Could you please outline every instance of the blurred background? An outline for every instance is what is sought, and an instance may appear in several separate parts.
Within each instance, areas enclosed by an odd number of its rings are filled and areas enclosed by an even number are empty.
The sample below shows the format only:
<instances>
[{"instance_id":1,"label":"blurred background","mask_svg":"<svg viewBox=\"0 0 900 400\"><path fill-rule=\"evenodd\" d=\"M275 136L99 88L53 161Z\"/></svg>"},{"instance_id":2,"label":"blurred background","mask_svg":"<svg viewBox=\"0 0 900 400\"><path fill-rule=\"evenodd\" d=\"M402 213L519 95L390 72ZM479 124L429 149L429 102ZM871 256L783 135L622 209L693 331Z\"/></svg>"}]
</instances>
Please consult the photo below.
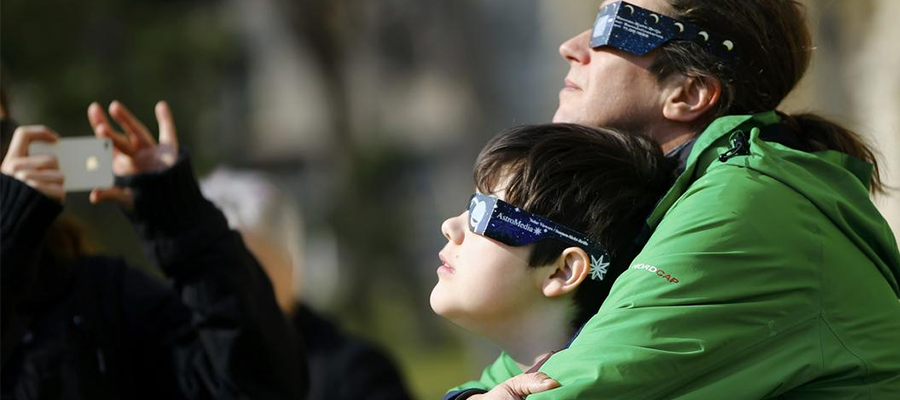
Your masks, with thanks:
<instances>
[{"instance_id":1,"label":"blurred background","mask_svg":"<svg viewBox=\"0 0 900 400\"><path fill-rule=\"evenodd\" d=\"M338 321L345 329L383 347L396 360L412 393L419 399L438 399L447 388L473 378L499 353L496 348L433 315L427 302L444 240L438 227L444 218L461 212L472 190L471 167L480 148L498 130L520 124L546 122L552 117L567 67L556 51L561 42L589 26L600 1L506 0L481 1L393 0L374 1L352 0L101 0L57 1L3 0L0 4L0 50L3 86L10 97L11 114L21 123L44 123L67 137L91 134L85 115L89 102L121 100L155 132L153 104L163 98L171 103L182 144L189 149L200 177L220 168L251 170L273 183L288 202L289 223L281 236L294 265L286 287L305 303ZM804 82L782 107L785 111L813 110L850 126L877 145L889 185L900 187L900 26L892 18L900 13L900 0L808 0L808 12L816 43L814 63ZM96 247L159 275L143 254L125 218L114 205L89 206L86 193L75 193L66 198L66 211L83 221ZM900 232L900 191L874 199L896 232Z\"/></svg>"}]
</instances>

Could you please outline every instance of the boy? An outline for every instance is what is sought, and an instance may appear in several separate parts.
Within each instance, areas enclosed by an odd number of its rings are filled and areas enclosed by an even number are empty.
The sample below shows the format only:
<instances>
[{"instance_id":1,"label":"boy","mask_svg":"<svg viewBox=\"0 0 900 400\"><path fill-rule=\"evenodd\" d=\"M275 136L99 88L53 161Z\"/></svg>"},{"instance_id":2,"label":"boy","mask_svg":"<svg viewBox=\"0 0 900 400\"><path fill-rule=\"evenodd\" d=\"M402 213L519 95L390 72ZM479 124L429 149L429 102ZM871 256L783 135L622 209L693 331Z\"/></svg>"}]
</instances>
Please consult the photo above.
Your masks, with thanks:
<instances>
[{"instance_id":1,"label":"boy","mask_svg":"<svg viewBox=\"0 0 900 400\"><path fill-rule=\"evenodd\" d=\"M501 383L492 379L492 371L504 371L500 376L515 376L539 363L553 352L564 348L578 330L599 308L615 279L627 266L639 248L645 218L670 186L674 167L653 142L639 136L569 124L549 124L519 127L503 132L489 142L478 157L474 173L477 192L470 199L467 211L446 220L441 226L448 243L439 254L442 264L437 271L439 279L431 294L430 303L436 313L471 331L489 338L502 348L503 353L478 381L465 384L466 392L450 392L447 398L461 398L490 389Z\"/></svg>"}]
</instances>

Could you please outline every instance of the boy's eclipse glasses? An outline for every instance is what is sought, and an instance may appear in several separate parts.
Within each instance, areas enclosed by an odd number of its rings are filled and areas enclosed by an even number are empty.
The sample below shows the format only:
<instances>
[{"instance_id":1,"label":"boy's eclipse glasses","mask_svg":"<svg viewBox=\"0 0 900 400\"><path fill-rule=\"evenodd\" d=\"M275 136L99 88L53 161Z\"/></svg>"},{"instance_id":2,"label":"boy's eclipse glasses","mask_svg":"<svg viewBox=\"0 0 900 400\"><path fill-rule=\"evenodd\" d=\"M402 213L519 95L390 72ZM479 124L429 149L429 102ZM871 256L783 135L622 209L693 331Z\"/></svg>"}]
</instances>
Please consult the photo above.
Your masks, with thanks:
<instances>
[{"instance_id":1,"label":"boy's eclipse glasses","mask_svg":"<svg viewBox=\"0 0 900 400\"><path fill-rule=\"evenodd\" d=\"M599 10L592 29L590 45L594 49L604 46L608 46L640 56L670 41L689 41L697 44L709 53L724 59L737 58L739 53L736 43L716 33L637 6L624 1L618 1L606 5Z\"/></svg>"},{"instance_id":2,"label":"boy's eclipse glasses","mask_svg":"<svg viewBox=\"0 0 900 400\"><path fill-rule=\"evenodd\" d=\"M610 257L598 244L585 235L542 217L532 214L492 196L479 193L475 193L470 198L468 208L468 228L474 233L500 242L507 245L517 247L534 243L544 239L555 239L570 245L582 248L588 253L591 259L591 278L597 280L603 280L608 271Z\"/></svg>"}]
</instances>

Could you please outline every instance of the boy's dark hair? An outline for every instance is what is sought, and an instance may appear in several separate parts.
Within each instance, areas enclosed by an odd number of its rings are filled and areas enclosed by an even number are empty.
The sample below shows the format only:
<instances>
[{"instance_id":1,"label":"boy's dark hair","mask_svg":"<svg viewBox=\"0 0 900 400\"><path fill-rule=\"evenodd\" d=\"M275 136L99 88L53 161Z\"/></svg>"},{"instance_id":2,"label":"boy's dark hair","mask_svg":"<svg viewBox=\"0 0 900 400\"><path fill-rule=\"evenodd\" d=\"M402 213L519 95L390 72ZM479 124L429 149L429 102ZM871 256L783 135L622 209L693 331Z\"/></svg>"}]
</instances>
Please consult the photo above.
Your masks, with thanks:
<instances>
[{"instance_id":1,"label":"boy's dark hair","mask_svg":"<svg viewBox=\"0 0 900 400\"><path fill-rule=\"evenodd\" d=\"M643 243L636 243L644 228L646 219L658 201L670 187L674 177L675 164L664 156L656 143L642 136L623 133L609 129L598 129L572 124L545 124L516 127L500 133L487 144L476 161L474 176L477 189L483 193L495 193L505 189L505 201L585 234L595 240L611 255L612 263L604 281L585 280L574 294L575 312L571 327L577 329L593 316L607 296L614 280L626 269ZM530 256L529 265L535 267L553 262L568 245L555 240L544 240L536 244Z\"/></svg>"}]
</instances>

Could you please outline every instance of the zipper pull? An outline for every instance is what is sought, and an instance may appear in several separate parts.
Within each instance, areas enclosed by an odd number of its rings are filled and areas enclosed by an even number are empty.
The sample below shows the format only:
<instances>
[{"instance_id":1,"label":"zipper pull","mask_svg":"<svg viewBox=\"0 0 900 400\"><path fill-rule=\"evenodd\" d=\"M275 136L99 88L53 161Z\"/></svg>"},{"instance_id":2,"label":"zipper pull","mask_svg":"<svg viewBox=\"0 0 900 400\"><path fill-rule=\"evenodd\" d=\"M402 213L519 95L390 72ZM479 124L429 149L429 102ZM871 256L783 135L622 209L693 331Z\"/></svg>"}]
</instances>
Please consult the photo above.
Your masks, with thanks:
<instances>
[{"instance_id":1,"label":"zipper pull","mask_svg":"<svg viewBox=\"0 0 900 400\"><path fill-rule=\"evenodd\" d=\"M732 157L740 155L749 155L749 143L745 133L742 131L737 131L731 140L731 148L727 151L719 156L719 161L724 162L728 161Z\"/></svg>"}]
</instances>

